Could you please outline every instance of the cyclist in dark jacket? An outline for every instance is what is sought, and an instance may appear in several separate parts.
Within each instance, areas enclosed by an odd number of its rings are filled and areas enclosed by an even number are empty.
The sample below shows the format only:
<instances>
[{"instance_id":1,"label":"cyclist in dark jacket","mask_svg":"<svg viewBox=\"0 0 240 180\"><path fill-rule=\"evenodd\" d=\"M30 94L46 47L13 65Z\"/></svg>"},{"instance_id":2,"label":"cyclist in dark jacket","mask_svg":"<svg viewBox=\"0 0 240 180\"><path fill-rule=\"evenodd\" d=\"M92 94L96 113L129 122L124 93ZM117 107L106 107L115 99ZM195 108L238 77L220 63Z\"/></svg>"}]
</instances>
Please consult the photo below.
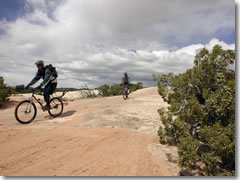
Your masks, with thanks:
<instances>
[{"instance_id":1,"label":"cyclist in dark jacket","mask_svg":"<svg viewBox=\"0 0 240 180\"><path fill-rule=\"evenodd\" d=\"M38 69L38 70L35 76L32 80L26 87L27 88L28 88L33 85L37 82L38 82L42 77L43 81L36 89L39 89L44 88L44 97L46 104L44 107L45 111L46 110L50 109L50 96L55 90L57 86L57 72L56 72L54 67L51 65L44 66L44 61L40 60L35 63ZM54 70L52 69L54 68Z\"/></svg>"},{"instance_id":2,"label":"cyclist in dark jacket","mask_svg":"<svg viewBox=\"0 0 240 180\"><path fill-rule=\"evenodd\" d=\"M130 83L130 78L127 73L128 72L125 72L123 78L122 76L122 80L123 88L127 87L129 91L130 85L129 87Z\"/></svg>"}]
</instances>

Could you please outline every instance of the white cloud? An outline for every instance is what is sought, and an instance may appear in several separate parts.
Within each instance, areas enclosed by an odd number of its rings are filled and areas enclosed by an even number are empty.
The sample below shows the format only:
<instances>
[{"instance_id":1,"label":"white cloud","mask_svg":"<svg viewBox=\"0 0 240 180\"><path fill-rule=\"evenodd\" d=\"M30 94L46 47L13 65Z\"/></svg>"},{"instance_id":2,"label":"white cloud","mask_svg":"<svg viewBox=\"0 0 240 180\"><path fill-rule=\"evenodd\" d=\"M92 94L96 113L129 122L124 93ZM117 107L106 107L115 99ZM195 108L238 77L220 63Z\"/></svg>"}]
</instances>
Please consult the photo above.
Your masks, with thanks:
<instances>
[{"instance_id":1,"label":"white cloud","mask_svg":"<svg viewBox=\"0 0 240 180\"><path fill-rule=\"evenodd\" d=\"M208 36L214 37L214 33L221 29L230 28L234 29L234 2L224 0L200 1L184 0L178 1L152 0L148 1L142 0L123 0L119 1L105 0L89 0L85 1L67 0L56 1L34 0L28 0L25 8L33 10L13 22L0 21L0 29L6 33L0 34L0 75L4 76L7 83L12 85L21 84L26 84L36 72L33 64L36 59L45 59L47 63L51 63L56 66L59 72L59 86L65 86L80 87L84 83L88 83L92 87L105 83L118 83L123 72L128 71L134 81L144 81L145 85L151 85L151 73L182 72L193 65L194 55L203 47L210 49L216 44L220 44L226 49L235 49L235 44L229 45L217 39L213 39L207 44L195 44L191 43L191 37L198 36L204 38ZM170 46L165 42L172 39L181 42L188 42L189 46L178 48L178 45L174 46Z\"/></svg>"},{"instance_id":2,"label":"white cloud","mask_svg":"<svg viewBox=\"0 0 240 180\"><path fill-rule=\"evenodd\" d=\"M197 45L193 44L195 45L189 45L191 46L184 47L176 51L176 54L180 55L184 53L192 56L196 55L196 52L200 49L204 48L204 45L200 44L195 44Z\"/></svg>"},{"instance_id":3,"label":"white cloud","mask_svg":"<svg viewBox=\"0 0 240 180\"><path fill-rule=\"evenodd\" d=\"M229 49L234 50L235 48L235 44L232 44L230 45L226 43L215 38L213 39L209 42L210 43L206 45L206 48L209 50L211 50L214 46L218 44L218 45L223 46L221 47L225 50Z\"/></svg>"}]
</instances>

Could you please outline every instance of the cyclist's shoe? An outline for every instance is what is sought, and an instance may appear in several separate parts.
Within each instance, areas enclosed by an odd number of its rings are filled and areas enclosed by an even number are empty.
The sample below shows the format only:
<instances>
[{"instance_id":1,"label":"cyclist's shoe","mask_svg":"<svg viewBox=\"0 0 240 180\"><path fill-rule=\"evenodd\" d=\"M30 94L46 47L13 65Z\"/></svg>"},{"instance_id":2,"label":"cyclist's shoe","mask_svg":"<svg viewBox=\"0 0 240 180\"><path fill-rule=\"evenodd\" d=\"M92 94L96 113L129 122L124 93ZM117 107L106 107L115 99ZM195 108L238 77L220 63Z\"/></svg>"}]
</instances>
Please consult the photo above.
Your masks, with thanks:
<instances>
[{"instance_id":1,"label":"cyclist's shoe","mask_svg":"<svg viewBox=\"0 0 240 180\"><path fill-rule=\"evenodd\" d=\"M43 112L44 111L47 111L51 109L51 106L48 104L46 104L46 105L42 107Z\"/></svg>"}]
</instances>

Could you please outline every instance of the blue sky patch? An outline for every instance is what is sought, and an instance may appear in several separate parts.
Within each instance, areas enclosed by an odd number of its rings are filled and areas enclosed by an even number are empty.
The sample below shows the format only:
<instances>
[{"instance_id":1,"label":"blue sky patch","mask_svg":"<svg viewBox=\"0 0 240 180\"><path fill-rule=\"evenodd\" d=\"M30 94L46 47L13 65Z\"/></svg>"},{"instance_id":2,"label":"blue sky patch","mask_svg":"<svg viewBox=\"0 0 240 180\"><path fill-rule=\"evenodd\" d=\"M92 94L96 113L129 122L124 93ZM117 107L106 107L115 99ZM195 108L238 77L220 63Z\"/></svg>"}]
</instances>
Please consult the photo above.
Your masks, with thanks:
<instances>
[{"instance_id":1,"label":"blue sky patch","mask_svg":"<svg viewBox=\"0 0 240 180\"><path fill-rule=\"evenodd\" d=\"M8 21L14 21L19 17L25 14L24 5L25 7L25 0L1 0L0 11L0 20L2 20L4 19Z\"/></svg>"}]
</instances>

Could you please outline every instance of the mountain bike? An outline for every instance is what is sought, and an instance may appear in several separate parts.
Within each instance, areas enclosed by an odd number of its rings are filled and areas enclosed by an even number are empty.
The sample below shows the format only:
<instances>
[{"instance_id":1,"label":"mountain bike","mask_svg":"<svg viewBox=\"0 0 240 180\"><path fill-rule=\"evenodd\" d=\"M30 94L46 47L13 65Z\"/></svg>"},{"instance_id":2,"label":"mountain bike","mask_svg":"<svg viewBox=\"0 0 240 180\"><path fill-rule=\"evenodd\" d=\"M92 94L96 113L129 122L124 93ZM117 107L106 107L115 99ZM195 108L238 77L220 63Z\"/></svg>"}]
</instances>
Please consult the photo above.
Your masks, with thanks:
<instances>
[{"instance_id":1,"label":"mountain bike","mask_svg":"<svg viewBox=\"0 0 240 180\"><path fill-rule=\"evenodd\" d=\"M51 94L50 99L50 107L48 110L44 110L43 107L44 107L40 99L35 96L35 89L32 89L32 95L29 100L26 100L22 101L16 106L15 111L15 117L18 122L22 124L28 124L32 122L35 118L37 114L37 109L35 103L32 101L36 100L36 102L40 105L42 110L44 111L48 111L49 115L53 117L57 117L61 115L63 111L63 103L61 99L66 92L63 92L63 95L60 97L53 97Z\"/></svg>"},{"instance_id":2,"label":"mountain bike","mask_svg":"<svg viewBox=\"0 0 240 180\"><path fill-rule=\"evenodd\" d=\"M125 85L123 89L123 98L125 101L128 97L129 93L129 89L127 85Z\"/></svg>"}]
</instances>

